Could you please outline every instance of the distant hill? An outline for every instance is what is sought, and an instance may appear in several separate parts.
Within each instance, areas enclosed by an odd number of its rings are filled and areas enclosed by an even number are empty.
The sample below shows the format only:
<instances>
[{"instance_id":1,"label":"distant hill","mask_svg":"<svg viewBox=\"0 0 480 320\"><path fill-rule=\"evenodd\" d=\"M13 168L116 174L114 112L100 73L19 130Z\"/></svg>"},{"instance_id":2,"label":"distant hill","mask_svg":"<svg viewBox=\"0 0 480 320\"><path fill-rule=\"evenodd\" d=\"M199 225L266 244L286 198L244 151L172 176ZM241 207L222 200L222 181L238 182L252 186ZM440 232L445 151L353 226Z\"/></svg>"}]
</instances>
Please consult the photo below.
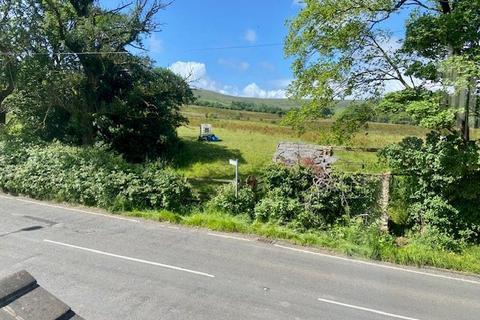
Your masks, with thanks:
<instances>
[{"instance_id":1,"label":"distant hill","mask_svg":"<svg viewBox=\"0 0 480 320\"><path fill-rule=\"evenodd\" d=\"M261 104L266 105L273 108L279 108L286 111L301 106L301 101L297 101L289 99L269 99L257 98L241 97L225 95L220 93L201 89L193 89L194 94L200 102L220 103L226 106L231 104L233 102L239 102L252 103L260 105ZM335 111L345 108L351 101L346 100L342 101L339 101L338 107Z\"/></svg>"},{"instance_id":2,"label":"distant hill","mask_svg":"<svg viewBox=\"0 0 480 320\"><path fill-rule=\"evenodd\" d=\"M211 91L199 89L194 89L193 91L198 100L202 101L215 102L220 103L225 105L229 105L232 101L237 102L243 102L259 104L263 104L267 105L271 107L277 107L286 110L301 106L301 102L296 101L287 99L271 99L253 98L232 96L226 95L219 93Z\"/></svg>"}]
</instances>

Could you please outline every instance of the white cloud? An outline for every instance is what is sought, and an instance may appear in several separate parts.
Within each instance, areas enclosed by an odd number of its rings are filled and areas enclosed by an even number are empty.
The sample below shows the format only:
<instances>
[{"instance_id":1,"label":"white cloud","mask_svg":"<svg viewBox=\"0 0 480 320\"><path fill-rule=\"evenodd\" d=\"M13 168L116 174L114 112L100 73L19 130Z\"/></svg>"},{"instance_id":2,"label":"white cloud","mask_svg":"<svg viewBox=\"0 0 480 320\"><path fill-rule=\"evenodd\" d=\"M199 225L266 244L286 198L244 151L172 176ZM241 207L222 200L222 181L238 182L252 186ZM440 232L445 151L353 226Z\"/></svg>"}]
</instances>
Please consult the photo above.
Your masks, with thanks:
<instances>
[{"instance_id":1,"label":"white cloud","mask_svg":"<svg viewBox=\"0 0 480 320\"><path fill-rule=\"evenodd\" d=\"M238 61L230 59L222 59L222 58L218 60L218 62L219 64L229 68L232 69L240 71L245 71L249 69L250 65L248 62L242 61Z\"/></svg>"},{"instance_id":2,"label":"white cloud","mask_svg":"<svg viewBox=\"0 0 480 320\"><path fill-rule=\"evenodd\" d=\"M221 89L217 91L225 95L238 96L239 96L239 91L237 87L235 86L228 85L224 85L222 89Z\"/></svg>"},{"instance_id":3,"label":"white cloud","mask_svg":"<svg viewBox=\"0 0 480 320\"><path fill-rule=\"evenodd\" d=\"M245 40L251 43L255 43L257 39L257 35L255 31L252 29L248 29L245 31L244 38Z\"/></svg>"},{"instance_id":4,"label":"white cloud","mask_svg":"<svg viewBox=\"0 0 480 320\"><path fill-rule=\"evenodd\" d=\"M204 63L192 61L185 62L183 61L177 61L170 66L169 69L176 74L184 78L192 87L196 87L209 90L218 91L216 83L208 77L206 66Z\"/></svg>"},{"instance_id":5,"label":"white cloud","mask_svg":"<svg viewBox=\"0 0 480 320\"><path fill-rule=\"evenodd\" d=\"M281 99L286 98L286 92L284 89L272 90L266 90L261 88L255 83L251 83L244 88L242 92L242 95L246 97L267 98L276 98Z\"/></svg>"},{"instance_id":6,"label":"white cloud","mask_svg":"<svg viewBox=\"0 0 480 320\"><path fill-rule=\"evenodd\" d=\"M189 61L177 61L170 66L169 69L176 74L182 77L194 88L199 88L218 92L226 95L250 97L263 98L276 98L281 99L286 98L286 89L268 90L260 88L256 83L252 83L240 90L236 86L219 84L219 83L211 79L208 75L206 66L203 62ZM283 84L287 83L283 81Z\"/></svg>"}]
</instances>

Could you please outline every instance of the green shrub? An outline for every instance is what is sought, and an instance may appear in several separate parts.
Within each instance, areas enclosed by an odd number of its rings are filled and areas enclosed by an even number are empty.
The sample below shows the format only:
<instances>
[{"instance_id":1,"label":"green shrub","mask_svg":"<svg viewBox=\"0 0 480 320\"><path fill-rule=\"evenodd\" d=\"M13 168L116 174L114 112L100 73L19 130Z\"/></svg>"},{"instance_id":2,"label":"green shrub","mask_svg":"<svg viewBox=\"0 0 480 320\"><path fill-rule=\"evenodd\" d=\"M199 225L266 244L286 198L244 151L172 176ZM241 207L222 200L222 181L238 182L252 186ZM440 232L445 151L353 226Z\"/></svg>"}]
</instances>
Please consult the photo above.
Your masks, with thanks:
<instances>
[{"instance_id":1,"label":"green shrub","mask_svg":"<svg viewBox=\"0 0 480 320\"><path fill-rule=\"evenodd\" d=\"M297 218L300 213L302 212L303 208L302 204L297 199L285 197L283 194L283 190L279 189L275 189L270 192L256 205L255 210L255 217L260 221L264 222L268 221L272 221L281 224L285 224Z\"/></svg>"},{"instance_id":2,"label":"green shrub","mask_svg":"<svg viewBox=\"0 0 480 320\"><path fill-rule=\"evenodd\" d=\"M280 164L271 164L264 168L261 174L262 182L266 191L269 191L275 189L279 192L288 197L300 197L303 192L308 190L312 186L314 177L315 175L312 169L304 166L298 166L290 167Z\"/></svg>"},{"instance_id":3,"label":"green shrub","mask_svg":"<svg viewBox=\"0 0 480 320\"><path fill-rule=\"evenodd\" d=\"M55 143L48 145L33 145L23 144L16 146L10 141L5 141L0 144L0 187L3 191L27 195L35 198L70 202L116 210L149 209L178 209L191 203L193 199L191 187L184 178L170 170L163 168L161 164L133 165L126 162L119 156L100 147L90 147L82 148L65 146L59 143Z\"/></svg>"},{"instance_id":4,"label":"green shrub","mask_svg":"<svg viewBox=\"0 0 480 320\"><path fill-rule=\"evenodd\" d=\"M396 198L406 209L410 224L414 225L414 230L421 231L427 227L431 227L450 238L461 241L480 242L480 211L478 207L478 199L480 199L480 147L473 141L465 142L458 135L452 134L444 136L437 132L432 132L427 135L426 140L410 137L397 144L391 145L384 149L380 154L395 172L407 176L406 184L401 192L393 191Z\"/></svg>"},{"instance_id":5,"label":"green shrub","mask_svg":"<svg viewBox=\"0 0 480 320\"><path fill-rule=\"evenodd\" d=\"M256 201L255 193L248 187L240 187L238 191L238 197L236 197L235 192L235 187L233 184L229 184L222 187L218 190L218 194L210 200L207 206L212 209L231 214L236 215L243 214L247 214L252 217Z\"/></svg>"}]
</instances>

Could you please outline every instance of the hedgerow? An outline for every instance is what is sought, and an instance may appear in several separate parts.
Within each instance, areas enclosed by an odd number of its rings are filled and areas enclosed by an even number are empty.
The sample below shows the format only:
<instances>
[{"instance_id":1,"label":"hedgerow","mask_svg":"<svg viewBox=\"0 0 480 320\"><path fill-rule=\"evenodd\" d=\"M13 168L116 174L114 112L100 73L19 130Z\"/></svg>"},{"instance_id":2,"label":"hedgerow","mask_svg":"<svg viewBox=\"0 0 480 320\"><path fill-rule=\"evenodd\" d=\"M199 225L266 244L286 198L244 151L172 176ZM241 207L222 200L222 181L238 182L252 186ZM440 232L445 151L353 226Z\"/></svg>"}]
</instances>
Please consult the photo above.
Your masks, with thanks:
<instances>
[{"instance_id":1,"label":"hedgerow","mask_svg":"<svg viewBox=\"0 0 480 320\"><path fill-rule=\"evenodd\" d=\"M66 146L59 143L47 144L33 144L25 143L20 140L5 140L0 142L0 189L6 192L26 195L39 199L62 201L114 210L151 209L181 209L191 203L193 199L192 190L186 179L159 163L153 163L141 165L128 163L120 156L101 147L76 147Z\"/></svg>"},{"instance_id":2,"label":"hedgerow","mask_svg":"<svg viewBox=\"0 0 480 320\"><path fill-rule=\"evenodd\" d=\"M437 132L430 132L424 140L412 137L405 138L402 142L388 146L380 154L388 163L394 172L404 176L396 185L402 187L393 192L393 208L397 210L402 209L401 218L395 216L396 222L407 224L411 229L436 246L450 250L463 247L466 242L480 243L480 212L478 208L478 199L480 199L480 148L474 141L465 142L458 135L450 134L445 136Z\"/></svg>"},{"instance_id":3,"label":"hedgerow","mask_svg":"<svg viewBox=\"0 0 480 320\"><path fill-rule=\"evenodd\" d=\"M378 179L359 175L330 174L327 183L324 187L318 187L314 185L315 172L307 166L299 166L289 167L279 164L271 164L264 168L260 177L260 187L255 192L245 185L241 190L237 199L231 186L219 190L218 194L209 203L214 209L232 214L247 213L255 219L262 222L269 222L279 225L286 225L299 229L326 229L345 217L365 216L372 221L378 217L377 213Z\"/></svg>"}]
</instances>

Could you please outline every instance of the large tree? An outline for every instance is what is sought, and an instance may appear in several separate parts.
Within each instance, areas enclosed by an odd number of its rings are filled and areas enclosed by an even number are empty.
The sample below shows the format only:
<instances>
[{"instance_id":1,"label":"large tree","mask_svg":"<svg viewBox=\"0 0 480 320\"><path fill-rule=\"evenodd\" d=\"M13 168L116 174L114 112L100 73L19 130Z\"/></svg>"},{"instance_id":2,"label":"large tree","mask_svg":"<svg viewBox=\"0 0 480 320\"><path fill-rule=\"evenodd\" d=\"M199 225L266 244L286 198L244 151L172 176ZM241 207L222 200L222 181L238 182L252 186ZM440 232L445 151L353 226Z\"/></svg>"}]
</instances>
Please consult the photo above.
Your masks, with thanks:
<instances>
[{"instance_id":1,"label":"large tree","mask_svg":"<svg viewBox=\"0 0 480 320\"><path fill-rule=\"evenodd\" d=\"M186 83L168 71L155 71L151 59L133 54L131 49L145 50L143 39L153 32L158 31L158 24L154 16L167 5L158 0L136 0L114 9L105 9L93 0L31 0L39 14L37 18L37 39L31 39L17 52L23 52L21 62L16 69L15 91L10 91L4 105L10 108L23 129L46 140L58 139L69 143L90 144L100 140L123 154L130 160L138 161L161 154L176 141L175 129L185 120L179 113L178 106L192 100L193 96ZM18 0L18 4L10 8L10 16L17 16L17 6L25 1ZM25 31L30 34L30 29L21 27ZM0 79L5 79L0 73Z\"/></svg>"},{"instance_id":2,"label":"large tree","mask_svg":"<svg viewBox=\"0 0 480 320\"><path fill-rule=\"evenodd\" d=\"M36 4L33 0L9 0L0 2L0 124L5 124L6 116L6 110L4 109L3 102L15 89L17 75L19 66L21 62L27 54L32 53L31 43L40 42L37 36L39 17Z\"/></svg>"},{"instance_id":3,"label":"large tree","mask_svg":"<svg viewBox=\"0 0 480 320\"><path fill-rule=\"evenodd\" d=\"M478 58L479 38L480 0L455 0L451 1L441 0L305 0L305 5L297 17L289 23L290 30L285 47L287 56L294 57L293 69L296 79L289 90L297 98L311 98L301 110L294 111L290 116L293 122L302 122L311 117L321 114L319 110L331 106L335 99L350 97L365 99L378 97L385 93L386 86L394 84L416 103L409 108L409 103L404 103L401 111L409 111L418 118L428 117L427 124L438 123L447 124L456 113L446 110L459 107L454 103L447 104L440 94L432 92L432 87L446 90L449 84L455 83L457 90L465 89L465 82L472 82L472 72L467 75L463 72L464 68L456 57L462 57L462 62L473 61ZM406 26L407 31L404 39L400 39L397 34L401 26L393 30L388 22L393 16L398 14L409 16ZM456 114L463 117L462 126L464 137L468 139L468 107L462 112ZM440 119L433 118L440 114ZM447 64L450 60L457 62ZM423 104L417 104L420 99Z\"/></svg>"}]
</instances>

